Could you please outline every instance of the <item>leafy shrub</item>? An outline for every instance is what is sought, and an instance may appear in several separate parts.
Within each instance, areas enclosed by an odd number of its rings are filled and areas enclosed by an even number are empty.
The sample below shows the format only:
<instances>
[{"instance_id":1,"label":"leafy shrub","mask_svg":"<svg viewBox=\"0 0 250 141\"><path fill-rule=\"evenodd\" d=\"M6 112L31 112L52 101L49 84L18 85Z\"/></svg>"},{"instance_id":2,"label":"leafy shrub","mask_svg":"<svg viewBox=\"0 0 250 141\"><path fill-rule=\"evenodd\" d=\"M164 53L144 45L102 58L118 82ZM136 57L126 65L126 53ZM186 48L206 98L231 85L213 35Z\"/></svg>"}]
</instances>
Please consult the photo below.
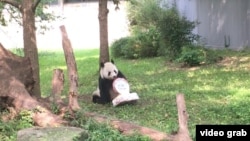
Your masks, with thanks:
<instances>
[{"instance_id":1,"label":"leafy shrub","mask_svg":"<svg viewBox=\"0 0 250 141\"><path fill-rule=\"evenodd\" d=\"M202 46L193 45L191 44L192 45L187 45L182 47L181 52L181 53L178 59L175 59L179 62L181 62L185 64L185 65L192 66L196 66L202 64L208 64L215 63L222 59L222 57L218 55L215 51L215 50L210 49L202 47Z\"/></svg>"},{"instance_id":2,"label":"leafy shrub","mask_svg":"<svg viewBox=\"0 0 250 141\"><path fill-rule=\"evenodd\" d=\"M112 43L111 48L112 56L115 57L123 57L131 59L138 58L139 56L139 52L137 44L134 37L124 37L122 38L117 40Z\"/></svg>"},{"instance_id":3,"label":"leafy shrub","mask_svg":"<svg viewBox=\"0 0 250 141\"><path fill-rule=\"evenodd\" d=\"M156 57L158 54L159 44L160 34L157 29L153 26L151 26L147 31L134 33L135 34L134 37L136 41L138 46L139 46L139 57Z\"/></svg>"},{"instance_id":4,"label":"leafy shrub","mask_svg":"<svg viewBox=\"0 0 250 141\"><path fill-rule=\"evenodd\" d=\"M128 2L130 2L127 9L128 17L128 19L130 23L130 28L132 32L135 31L134 27L140 28L140 30L148 29L149 27L154 25L154 27L159 19L159 14L160 16L162 12L162 8L159 7L159 1L155 0L131 0Z\"/></svg>"},{"instance_id":5,"label":"leafy shrub","mask_svg":"<svg viewBox=\"0 0 250 141\"><path fill-rule=\"evenodd\" d=\"M144 32L139 31L135 33L134 34L133 36L129 37L125 37L115 41L115 42L112 43L111 48L112 55L115 57L122 57L120 56L131 59L146 57L154 57L158 55L159 41L159 34L158 30L154 27L151 28Z\"/></svg>"},{"instance_id":6,"label":"leafy shrub","mask_svg":"<svg viewBox=\"0 0 250 141\"><path fill-rule=\"evenodd\" d=\"M220 55L219 55L218 51L217 51L214 49L204 48L205 54L205 63L208 64L212 64L217 62L223 59L224 58Z\"/></svg>"},{"instance_id":7,"label":"leafy shrub","mask_svg":"<svg viewBox=\"0 0 250 141\"><path fill-rule=\"evenodd\" d=\"M118 41L114 44L116 47L113 48L113 52L115 56L124 56L127 58L153 57L158 56L165 56L171 60L176 59L181 52L182 46L189 44L198 39L198 36L192 33L192 31L196 25L196 22L188 21L185 17L181 17L175 7L169 8L163 6L161 0L130 0L130 3L128 7L128 18L130 22L131 38L127 38L127 40L122 39Z\"/></svg>"},{"instance_id":8,"label":"leafy shrub","mask_svg":"<svg viewBox=\"0 0 250 141\"><path fill-rule=\"evenodd\" d=\"M124 56L124 53L122 51L123 47L124 49L126 45L127 46L128 43L130 38L128 37L125 37L121 38L117 40L114 41L111 45L111 52L113 57L119 57Z\"/></svg>"},{"instance_id":9,"label":"leafy shrub","mask_svg":"<svg viewBox=\"0 0 250 141\"><path fill-rule=\"evenodd\" d=\"M161 34L163 44L161 47L161 53L165 53L166 54L161 54L166 56L172 60L176 59L178 56L182 51L182 47L188 44L190 44L199 39L198 35L192 33L192 31L195 27L197 22L193 22L189 21L184 17L180 16L176 8L174 7L173 7L168 9L164 10L163 15L157 24L160 32Z\"/></svg>"},{"instance_id":10,"label":"leafy shrub","mask_svg":"<svg viewBox=\"0 0 250 141\"><path fill-rule=\"evenodd\" d=\"M180 57L177 60L180 62L182 62L189 66L195 66L199 65L203 62L205 61L205 54L203 48L198 46L188 45L190 46L184 46L181 51Z\"/></svg>"}]
</instances>

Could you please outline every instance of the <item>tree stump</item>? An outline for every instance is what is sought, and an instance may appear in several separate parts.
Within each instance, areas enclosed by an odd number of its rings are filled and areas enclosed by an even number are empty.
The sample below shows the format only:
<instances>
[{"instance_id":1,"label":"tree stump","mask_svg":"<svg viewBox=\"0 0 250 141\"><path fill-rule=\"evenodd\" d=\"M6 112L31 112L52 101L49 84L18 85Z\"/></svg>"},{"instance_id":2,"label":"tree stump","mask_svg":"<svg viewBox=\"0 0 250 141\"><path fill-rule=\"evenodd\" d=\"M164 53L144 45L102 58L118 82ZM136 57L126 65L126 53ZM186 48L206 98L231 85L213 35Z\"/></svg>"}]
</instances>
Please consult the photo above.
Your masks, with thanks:
<instances>
[{"instance_id":1,"label":"tree stump","mask_svg":"<svg viewBox=\"0 0 250 141\"><path fill-rule=\"evenodd\" d=\"M3 105L7 106L3 108L11 109L9 107L13 107L15 112L19 113L18 112L22 110L29 110L33 111L33 119L35 124L39 126L57 126L64 122L60 117L51 113L48 109L44 107L44 104L38 101L30 95L34 87L35 82L32 76L32 70L30 60L27 58L21 57L14 54L7 50L0 44L0 90L0 96L1 106Z\"/></svg>"},{"instance_id":2,"label":"tree stump","mask_svg":"<svg viewBox=\"0 0 250 141\"><path fill-rule=\"evenodd\" d=\"M75 111L79 109L80 109L80 105L79 107L77 96L78 98L78 81L77 66L76 64L74 55L70 40L69 39L66 31L65 26L61 25L60 28L62 35L62 44L65 56L65 58L67 66L69 81L70 85L69 92L69 108Z\"/></svg>"},{"instance_id":3,"label":"tree stump","mask_svg":"<svg viewBox=\"0 0 250 141\"><path fill-rule=\"evenodd\" d=\"M28 109L36 105L37 103L31 98L30 94L33 90L35 81L32 77L32 70L30 62L28 58L21 57L14 54L7 50L0 44L0 80L1 78L0 85L0 97L3 98L7 98L8 100L8 106L14 106L16 110L20 110L22 108ZM30 99L30 101L26 101L26 99Z\"/></svg>"},{"instance_id":4,"label":"tree stump","mask_svg":"<svg viewBox=\"0 0 250 141\"><path fill-rule=\"evenodd\" d=\"M50 98L51 97L53 102L56 103L62 103L61 94L63 90L64 84L64 77L63 70L61 69L55 69L53 70L52 85L52 89L51 94Z\"/></svg>"}]
</instances>

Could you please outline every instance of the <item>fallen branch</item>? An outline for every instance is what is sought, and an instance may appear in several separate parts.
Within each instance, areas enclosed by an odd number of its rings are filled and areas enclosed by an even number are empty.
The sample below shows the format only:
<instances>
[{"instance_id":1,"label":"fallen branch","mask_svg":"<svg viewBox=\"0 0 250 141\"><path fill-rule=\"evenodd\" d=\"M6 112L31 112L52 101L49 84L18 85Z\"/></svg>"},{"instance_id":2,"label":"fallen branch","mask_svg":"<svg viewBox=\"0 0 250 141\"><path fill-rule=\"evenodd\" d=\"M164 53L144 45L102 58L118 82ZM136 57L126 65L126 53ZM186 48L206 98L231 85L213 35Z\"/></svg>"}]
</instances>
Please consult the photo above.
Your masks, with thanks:
<instances>
[{"instance_id":1,"label":"fallen branch","mask_svg":"<svg viewBox=\"0 0 250 141\"><path fill-rule=\"evenodd\" d=\"M100 123L107 123L122 133L122 134L129 135L136 133L147 136L154 141L166 141L164 140L171 141L191 141L191 138L189 137L189 133L187 125L188 116L187 115L185 103L184 96L183 94L177 94L176 98L178 113L179 129L176 135L170 135L164 132L163 132L153 129L146 127L140 126L133 123L115 119L111 119L104 116L98 115L94 113L86 113L85 116L93 118L96 121Z\"/></svg>"},{"instance_id":2,"label":"fallen branch","mask_svg":"<svg viewBox=\"0 0 250 141\"><path fill-rule=\"evenodd\" d=\"M179 129L177 133L177 135L176 135L174 140L177 141L182 141L180 140L187 141L192 141L192 140L189 135L188 124L187 124L188 119L188 115L186 109L185 101L184 96L184 94L177 94L176 99L178 114Z\"/></svg>"},{"instance_id":3,"label":"fallen branch","mask_svg":"<svg viewBox=\"0 0 250 141\"><path fill-rule=\"evenodd\" d=\"M173 140L173 136L171 135L167 135L166 133L158 131L157 130L146 127L140 126L133 123L128 122L120 120L112 119L110 119L106 117L99 115L98 115L94 113L86 113L85 115L92 118L96 121L100 123L107 123L111 125L114 128L121 132L122 134L127 135L131 135L135 133L139 133L139 134L147 136L151 139L155 141L169 140Z\"/></svg>"}]
</instances>

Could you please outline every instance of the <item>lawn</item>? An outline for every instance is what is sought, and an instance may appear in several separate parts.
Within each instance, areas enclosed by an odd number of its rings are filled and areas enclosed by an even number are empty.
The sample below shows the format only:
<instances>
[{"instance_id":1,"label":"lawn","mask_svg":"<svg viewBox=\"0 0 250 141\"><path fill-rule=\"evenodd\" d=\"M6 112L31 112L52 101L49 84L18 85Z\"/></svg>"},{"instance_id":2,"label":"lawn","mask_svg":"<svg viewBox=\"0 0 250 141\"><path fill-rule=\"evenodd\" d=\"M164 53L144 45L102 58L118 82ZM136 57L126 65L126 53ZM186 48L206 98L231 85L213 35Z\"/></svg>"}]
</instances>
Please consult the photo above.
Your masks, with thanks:
<instances>
[{"instance_id":1,"label":"lawn","mask_svg":"<svg viewBox=\"0 0 250 141\"><path fill-rule=\"evenodd\" d=\"M129 60L118 58L113 58L119 69L125 74L129 81L132 92L137 92L141 99L135 105L126 105L119 107L114 107L110 104L104 105L93 104L91 101L91 95L97 86L99 52L97 48L90 50L75 50L75 56L77 63L79 79L79 103L83 109L78 113L89 112L93 112L113 118L121 119L169 133L169 134L178 130L178 124L176 102L176 93L183 93L185 96L187 110L189 117L188 125L192 138L195 139L195 125L200 124L249 124L250 118L250 110L249 106L250 100L250 83L249 79L250 71L250 51L246 50L238 52L229 50L221 50L217 51L223 58L220 62L210 65L204 65L199 67L183 68L179 64L166 62L164 58L160 57L147 59ZM67 99L68 83L67 73L63 51L39 51L42 97L50 96L52 75L53 69L60 68L64 70L65 77L66 81L62 97ZM72 124L87 129L91 134L91 141L97 141L101 139L114 140L125 141L129 140L133 141L134 139L144 141L148 139L135 136L131 138L120 136L118 131L114 131L109 127L103 125L99 125L88 121L80 113L80 119L73 120ZM26 112L14 120L6 123L2 121L0 123L0 140L12 141L16 140L16 132L20 129L32 126L32 121Z\"/></svg>"},{"instance_id":2,"label":"lawn","mask_svg":"<svg viewBox=\"0 0 250 141\"><path fill-rule=\"evenodd\" d=\"M250 108L248 107L250 100L250 83L249 79L250 71L250 52L246 51L236 52L228 50L222 50L217 52L223 56L223 61L216 64L189 68L181 68L180 65L166 62L164 58L156 58L132 60L127 60L119 58L114 58L115 62L118 67L127 77L131 86L132 92L137 92L141 99L134 105L127 105L119 107L114 107L110 104L104 105L93 104L91 101L91 93L97 88L98 68L98 57L99 53L97 49L91 50L75 50L75 56L77 63L79 79L79 91L80 95L79 102L84 111L90 111L111 117L121 119L169 133L175 132L178 128L177 112L175 99L176 93L184 93L187 107L187 111L189 115L189 129L193 139L195 135L195 125L200 124L247 124L250 120ZM52 70L56 68L60 68L64 70L67 80L67 74L63 52L54 52L42 51L39 56L40 62L42 96L49 96L51 89ZM64 93L64 97L66 97L68 82L66 80Z\"/></svg>"}]
</instances>

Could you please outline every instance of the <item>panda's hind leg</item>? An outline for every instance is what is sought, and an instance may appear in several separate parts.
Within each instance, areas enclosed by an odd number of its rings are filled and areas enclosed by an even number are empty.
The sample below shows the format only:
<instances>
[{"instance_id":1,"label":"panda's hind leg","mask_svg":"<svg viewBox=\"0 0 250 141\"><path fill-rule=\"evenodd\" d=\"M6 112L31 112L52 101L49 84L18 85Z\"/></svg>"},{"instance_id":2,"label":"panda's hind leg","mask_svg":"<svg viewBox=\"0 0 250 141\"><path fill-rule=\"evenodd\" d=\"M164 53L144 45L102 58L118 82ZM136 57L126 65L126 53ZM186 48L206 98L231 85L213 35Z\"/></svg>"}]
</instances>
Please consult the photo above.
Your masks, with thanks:
<instances>
[{"instance_id":1,"label":"panda's hind leg","mask_svg":"<svg viewBox=\"0 0 250 141\"><path fill-rule=\"evenodd\" d=\"M92 94L92 102L95 103L99 103L101 101L100 92L99 88L98 87L97 90L95 90Z\"/></svg>"},{"instance_id":2,"label":"panda's hind leg","mask_svg":"<svg viewBox=\"0 0 250 141\"><path fill-rule=\"evenodd\" d=\"M105 99L104 101L102 97L101 99L101 96L99 88L96 89L98 90L95 90L92 94L92 102L94 103L103 104L107 103L106 101L105 103Z\"/></svg>"}]
</instances>

